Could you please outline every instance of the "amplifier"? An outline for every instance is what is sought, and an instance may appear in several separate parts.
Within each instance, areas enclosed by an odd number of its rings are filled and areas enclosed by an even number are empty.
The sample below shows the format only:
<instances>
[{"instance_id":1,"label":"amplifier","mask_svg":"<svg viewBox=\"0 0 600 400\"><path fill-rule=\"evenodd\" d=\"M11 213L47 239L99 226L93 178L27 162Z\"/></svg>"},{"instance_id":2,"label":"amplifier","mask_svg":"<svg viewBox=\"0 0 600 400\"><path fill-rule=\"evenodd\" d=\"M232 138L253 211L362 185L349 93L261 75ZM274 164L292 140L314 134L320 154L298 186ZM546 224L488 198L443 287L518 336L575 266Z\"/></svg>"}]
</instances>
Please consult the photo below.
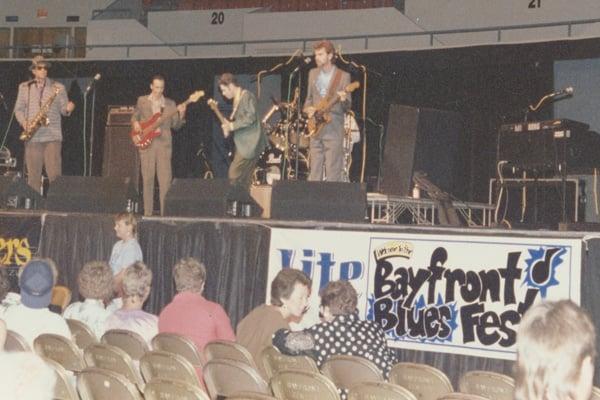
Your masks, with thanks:
<instances>
[{"instance_id":1,"label":"amplifier","mask_svg":"<svg viewBox=\"0 0 600 400\"><path fill-rule=\"evenodd\" d=\"M112 105L108 107L107 126L131 126L131 118L133 114L134 110L134 106L118 106Z\"/></svg>"}]
</instances>

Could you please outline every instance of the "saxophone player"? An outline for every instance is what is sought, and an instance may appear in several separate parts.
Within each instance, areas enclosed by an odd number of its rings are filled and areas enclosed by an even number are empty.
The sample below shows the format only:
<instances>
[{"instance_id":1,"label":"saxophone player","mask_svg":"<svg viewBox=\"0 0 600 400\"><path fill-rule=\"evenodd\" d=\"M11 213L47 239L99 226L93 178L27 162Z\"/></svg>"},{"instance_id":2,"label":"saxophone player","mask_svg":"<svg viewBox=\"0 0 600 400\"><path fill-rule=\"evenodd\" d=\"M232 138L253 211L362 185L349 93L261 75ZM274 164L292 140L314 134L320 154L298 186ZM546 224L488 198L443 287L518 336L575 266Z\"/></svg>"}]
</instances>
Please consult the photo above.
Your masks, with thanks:
<instances>
[{"instance_id":1,"label":"saxophone player","mask_svg":"<svg viewBox=\"0 0 600 400\"><path fill-rule=\"evenodd\" d=\"M25 162L28 178L28 183L34 190L41 192L42 183L41 178L44 167L50 183L61 174L62 166L61 152L62 142L61 116L69 116L76 106L69 100L64 85L47 77L51 65L43 56L39 55L33 58L29 68L34 78L19 85L17 98L15 106L15 116L24 130L21 139L25 141Z\"/></svg>"}]
</instances>

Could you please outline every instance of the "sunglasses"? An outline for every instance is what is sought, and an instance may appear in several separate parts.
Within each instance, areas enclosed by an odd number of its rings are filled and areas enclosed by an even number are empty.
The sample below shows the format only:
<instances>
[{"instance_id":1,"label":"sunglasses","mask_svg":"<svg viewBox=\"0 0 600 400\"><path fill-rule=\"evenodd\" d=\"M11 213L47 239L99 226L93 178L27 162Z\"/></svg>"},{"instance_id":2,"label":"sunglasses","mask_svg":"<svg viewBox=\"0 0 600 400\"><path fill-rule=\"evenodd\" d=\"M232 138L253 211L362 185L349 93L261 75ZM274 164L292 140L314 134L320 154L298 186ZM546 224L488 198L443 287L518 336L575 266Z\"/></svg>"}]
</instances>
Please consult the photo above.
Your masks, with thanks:
<instances>
[{"instance_id":1,"label":"sunglasses","mask_svg":"<svg viewBox=\"0 0 600 400\"><path fill-rule=\"evenodd\" d=\"M47 70L47 67L45 66L36 66L35 69L38 70Z\"/></svg>"}]
</instances>

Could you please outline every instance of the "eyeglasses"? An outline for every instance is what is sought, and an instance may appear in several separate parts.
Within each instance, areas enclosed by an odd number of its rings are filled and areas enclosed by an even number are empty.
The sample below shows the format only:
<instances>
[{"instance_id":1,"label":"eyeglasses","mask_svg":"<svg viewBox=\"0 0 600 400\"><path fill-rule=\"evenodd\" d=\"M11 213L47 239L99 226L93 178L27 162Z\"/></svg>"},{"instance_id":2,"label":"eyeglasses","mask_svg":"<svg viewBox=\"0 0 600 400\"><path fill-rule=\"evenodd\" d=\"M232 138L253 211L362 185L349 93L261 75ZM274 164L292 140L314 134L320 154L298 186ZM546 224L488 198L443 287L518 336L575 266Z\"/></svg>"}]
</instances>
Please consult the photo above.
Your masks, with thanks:
<instances>
[{"instance_id":1,"label":"eyeglasses","mask_svg":"<svg viewBox=\"0 0 600 400\"><path fill-rule=\"evenodd\" d=\"M45 66L36 66L35 69L38 70L47 70L47 67Z\"/></svg>"}]
</instances>

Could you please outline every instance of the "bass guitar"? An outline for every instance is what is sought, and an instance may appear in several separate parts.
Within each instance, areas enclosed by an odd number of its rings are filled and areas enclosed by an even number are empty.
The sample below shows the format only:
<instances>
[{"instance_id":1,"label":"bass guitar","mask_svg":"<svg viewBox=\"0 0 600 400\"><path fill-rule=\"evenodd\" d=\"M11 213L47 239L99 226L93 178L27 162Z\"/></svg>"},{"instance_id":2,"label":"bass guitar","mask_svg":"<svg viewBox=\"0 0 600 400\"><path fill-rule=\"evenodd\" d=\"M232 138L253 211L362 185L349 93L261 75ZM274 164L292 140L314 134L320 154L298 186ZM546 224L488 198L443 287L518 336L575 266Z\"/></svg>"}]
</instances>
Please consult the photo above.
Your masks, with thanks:
<instances>
[{"instance_id":1,"label":"bass guitar","mask_svg":"<svg viewBox=\"0 0 600 400\"><path fill-rule=\"evenodd\" d=\"M340 99L339 95L336 94L332 99L323 98L315 107L316 110L312 116L307 119L308 137L315 137L325 125L331 121L331 115L330 110ZM360 82L356 81L347 85L343 90L347 93L351 93L360 87Z\"/></svg>"},{"instance_id":2,"label":"bass guitar","mask_svg":"<svg viewBox=\"0 0 600 400\"><path fill-rule=\"evenodd\" d=\"M130 133L133 143L136 147L142 150L148 148L154 139L160 135L160 126L178 112L177 108L166 113L162 113L158 112L153 115L147 120L140 123L142 131L138 132L132 129ZM186 105L197 102L200 98L204 96L204 91L201 90L193 92L186 101L181 104Z\"/></svg>"},{"instance_id":3,"label":"bass guitar","mask_svg":"<svg viewBox=\"0 0 600 400\"><path fill-rule=\"evenodd\" d=\"M208 105L212 110L220 121L221 125L229 123L230 122L232 122L222 114L218 107L218 102L212 98L207 100Z\"/></svg>"}]
</instances>

